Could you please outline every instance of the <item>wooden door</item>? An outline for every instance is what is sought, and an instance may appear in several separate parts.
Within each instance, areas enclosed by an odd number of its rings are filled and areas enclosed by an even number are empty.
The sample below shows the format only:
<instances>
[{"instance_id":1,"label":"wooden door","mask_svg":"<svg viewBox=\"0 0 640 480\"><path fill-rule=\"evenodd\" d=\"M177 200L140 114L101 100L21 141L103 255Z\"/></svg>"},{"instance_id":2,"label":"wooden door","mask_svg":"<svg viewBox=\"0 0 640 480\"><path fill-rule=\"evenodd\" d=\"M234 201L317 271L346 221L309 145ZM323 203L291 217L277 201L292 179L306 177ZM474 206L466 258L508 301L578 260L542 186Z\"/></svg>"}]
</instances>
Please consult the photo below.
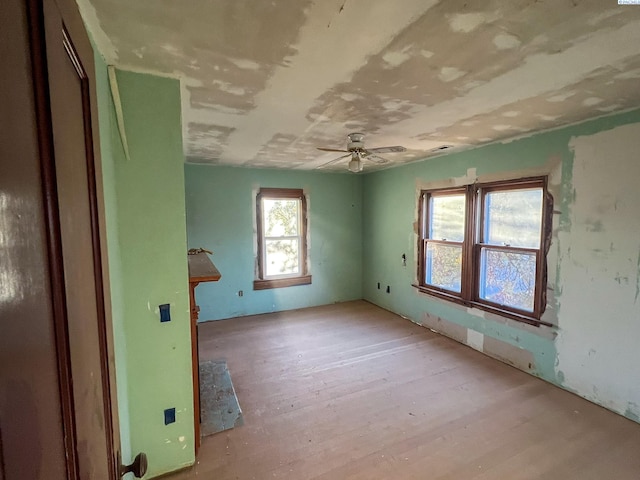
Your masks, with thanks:
<instances>
[{"instance_id":1,"label":"wooden door","mask_svg":"<svg viewBox=\"0 0 640 480\"><path fill-rule=\"evenodd\" d=\"M56 334L49 270L46 221L42 188L36 107L29 39L30 29L27 5L23 0L2 0L0 20L0 141L0 476L1 480L67 479L67 468L56 347Z\"/></svg>"},{"instance_id":2,"label":"wooden door","mask_svg":"<svg viewBox=\"0 0 640 480\"><path fill-rule=\"evenodd\" d=\"M97 137L92 112L95 108L93 69L93 53L74 1L68 0L4 0L1 24L3 69L0 96L3 106L1 130L0 192L0 480L116 479L118 475L118 440L114 380L110 372L109 324L106 314L98 187L94 154Z\"/></svg>"},{"instance_id":3,"label":"wooden door","mask_svg":"<svg viewBox=\"0 0 640 480\"><path fill-rule=\"evenodd\" d=\"M114 428L110 393L112 386L109 377L108 352L104 297L101 244L99 224L94 151L94 142L89 75L93 75L93 62L88 70L76 44L84 41L86 50L87 38L72 37L57 3L52 1L46 1L44 11L47 67L53 141L53 150L60 237L59 247L62 259L68 352L72 382L71 397L74 413L78 475L82 479L114 479L117 475Z\"/></svg>"}]
</instances>

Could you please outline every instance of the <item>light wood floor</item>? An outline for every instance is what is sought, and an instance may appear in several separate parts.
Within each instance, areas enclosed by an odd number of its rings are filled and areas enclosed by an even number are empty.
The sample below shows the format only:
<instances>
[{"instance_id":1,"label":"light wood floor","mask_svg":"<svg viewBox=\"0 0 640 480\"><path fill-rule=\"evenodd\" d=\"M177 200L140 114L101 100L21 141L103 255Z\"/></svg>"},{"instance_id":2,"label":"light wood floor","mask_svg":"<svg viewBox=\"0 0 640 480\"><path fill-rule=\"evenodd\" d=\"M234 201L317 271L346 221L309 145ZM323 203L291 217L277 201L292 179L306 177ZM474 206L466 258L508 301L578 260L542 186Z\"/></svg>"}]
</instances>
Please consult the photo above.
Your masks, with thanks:
<instances>
[{"instance_id":1,"label":"light wood floor","mask_svg":"<svg viewBox=\"0 0 640 480\"><path fill-rule=\"evenodd\" d=\"M201 324L200 329L200 360L227 359L246 425L204 438L195 468L169 477L173 480L212 479L409 479L510 480L523 479L640 480L640 425L363 301Z\"/></svg>"}]
</instances>

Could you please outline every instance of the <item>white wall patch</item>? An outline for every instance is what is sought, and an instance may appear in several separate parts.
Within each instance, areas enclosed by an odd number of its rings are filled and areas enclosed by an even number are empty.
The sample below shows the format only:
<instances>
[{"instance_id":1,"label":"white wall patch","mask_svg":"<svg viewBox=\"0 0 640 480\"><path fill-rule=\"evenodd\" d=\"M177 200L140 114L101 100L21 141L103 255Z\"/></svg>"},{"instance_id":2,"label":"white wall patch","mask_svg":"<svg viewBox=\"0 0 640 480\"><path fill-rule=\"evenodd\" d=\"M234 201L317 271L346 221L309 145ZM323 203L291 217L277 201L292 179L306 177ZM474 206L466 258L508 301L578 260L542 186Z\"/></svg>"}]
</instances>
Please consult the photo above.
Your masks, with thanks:
<instances>
[{"instance_id":1,"label":"white wall patch","mask_svg":"<svg viewBox=\"0 0 640 480\"><path fill-rule=\"evenodd\" d=\"M467 345L476 350L483 352L484 342L484 334L468 328L467 333Z\"/></svg>"}]
</instances>

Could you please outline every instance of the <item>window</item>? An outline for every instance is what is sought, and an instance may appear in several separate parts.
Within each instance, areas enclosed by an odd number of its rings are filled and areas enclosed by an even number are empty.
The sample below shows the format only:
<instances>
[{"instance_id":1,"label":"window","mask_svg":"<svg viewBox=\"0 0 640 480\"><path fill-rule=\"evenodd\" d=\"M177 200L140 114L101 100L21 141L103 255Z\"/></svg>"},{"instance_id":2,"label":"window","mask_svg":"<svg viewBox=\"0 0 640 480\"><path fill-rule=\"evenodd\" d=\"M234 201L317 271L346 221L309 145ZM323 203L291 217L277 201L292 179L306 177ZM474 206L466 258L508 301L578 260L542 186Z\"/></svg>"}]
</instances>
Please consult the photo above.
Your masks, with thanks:
<instances>
[{"instance_id":1,"label":"window","mask_svg":"<svg viewBox=\"0 0 640 480\"><path fill-rule=\"evenodd\" d=\"M546 256L549 246L549 234L551 226L552 199L546 190L546 177L505 182L471 185L459 188L421 191L420 201L419 289L426 293L538 325L544 323L540 319L546 304Z\"/></svg>"},{"instance_id":2,"label":"window","mask_svg":"<svg viewBox=\"0 0 640 480\"><path fill-rule=\"evenodd\" d=\"M254 290L258 290L307 284L311 284L311 277L307 270L307 235L306 226L307 222L306 199L302 190L298 189L282 189L262 188L258 193L256 202L258 247L257 262L258 277L254 282Z\"/></svg>"}]
</instances>

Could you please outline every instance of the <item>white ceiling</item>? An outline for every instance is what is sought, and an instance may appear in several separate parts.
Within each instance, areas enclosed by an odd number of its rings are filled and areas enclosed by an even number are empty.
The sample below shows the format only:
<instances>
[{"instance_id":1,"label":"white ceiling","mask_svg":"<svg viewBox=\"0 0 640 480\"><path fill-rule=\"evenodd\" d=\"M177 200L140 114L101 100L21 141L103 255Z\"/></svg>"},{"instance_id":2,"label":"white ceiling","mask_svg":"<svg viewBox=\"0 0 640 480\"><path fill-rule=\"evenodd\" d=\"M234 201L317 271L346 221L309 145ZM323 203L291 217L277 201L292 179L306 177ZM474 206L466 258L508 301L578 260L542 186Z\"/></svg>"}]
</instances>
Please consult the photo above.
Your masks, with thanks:
<instances>
[{"instance_id":1,"label":"white ceiling","mask_svg":"<svg viewBox=\"0 0 640 480\"><path fill-rule=\"evenodd\" d=\"M431 151L442 145L464 148L640 106L640 5L618 6L616 0L229 0L190 1L158 0L77 0L86 22L106 60L120 68L179 77L182 85L184 146L187 162L299 169L315 169L339 155L317 151L316 146L345 148L348 132L364 132L367 146L405 145L407 152L383 155L397 165L437 154ZM347 160L326 168L345 170ZM367 162L366 169L381 168Z\"/></svg>"}]
</instances>

